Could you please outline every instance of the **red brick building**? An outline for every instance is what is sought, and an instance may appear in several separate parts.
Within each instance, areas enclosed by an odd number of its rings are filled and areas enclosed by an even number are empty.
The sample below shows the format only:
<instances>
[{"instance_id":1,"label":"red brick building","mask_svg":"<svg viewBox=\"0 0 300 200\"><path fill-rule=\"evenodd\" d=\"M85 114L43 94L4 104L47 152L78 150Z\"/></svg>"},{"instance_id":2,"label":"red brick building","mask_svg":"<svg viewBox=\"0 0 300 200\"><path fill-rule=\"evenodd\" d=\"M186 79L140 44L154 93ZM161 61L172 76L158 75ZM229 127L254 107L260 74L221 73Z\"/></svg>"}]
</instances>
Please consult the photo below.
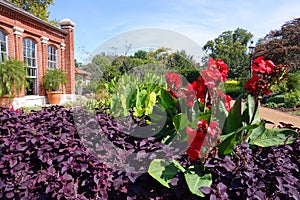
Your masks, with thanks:
<instances>
[{"instance_id":1,"label":"red brick building","mask_svg":"<svg viewBox=\"0 0 300 200\"><path fill-rule=\"evenodd\" d=\"M59 68L65 70L69 80L67 85L63 89L63 97L61 103L68 101L73 101L75 98L75 75L74 52L74 29L75 23L68 19L64 19L59 22L60 28L52 25L19 8L8 1L0 0L0 62L6 58L16 58L26 64L26 68L30 82L30 89L22 91L15 99L13 105L16 107L25 106L42 105L46 103L46 95L45 90L43 87L42 79L47 69Z\"/></svg>"}]
</instances>

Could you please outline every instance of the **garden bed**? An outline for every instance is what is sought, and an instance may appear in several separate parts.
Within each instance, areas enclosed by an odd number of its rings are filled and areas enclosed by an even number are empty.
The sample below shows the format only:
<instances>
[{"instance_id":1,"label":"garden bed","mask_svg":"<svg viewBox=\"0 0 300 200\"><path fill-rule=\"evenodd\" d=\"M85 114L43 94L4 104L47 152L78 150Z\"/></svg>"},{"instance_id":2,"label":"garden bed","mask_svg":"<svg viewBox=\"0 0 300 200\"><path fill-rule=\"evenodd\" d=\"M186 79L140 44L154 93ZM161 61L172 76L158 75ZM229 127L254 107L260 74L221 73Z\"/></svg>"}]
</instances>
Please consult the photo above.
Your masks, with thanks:
<instances>
[{"instance_id":1,"label":"garden bed","mask_svg":"<svg viewBox=\"0 0 300 200\"><path fill-rule=\"evenodd\" d=\"M212 186L200 189L206 196L202 198L191 193L181 171L173 178L171 188L164 187L147 173L147 162L154 158L160 157L177 159L181 165L186 166L194 164L190 159L179 147L163 145L152 137L142 138L133 136L135 127L142 127L146 125L143 120L139 120L131 116L120 121L107 114L105 109L90 113L81 109L68 109L58 106L53 106L26 114L21 111L16 111L0 108L0 128L1 132L0 143L0 199L7 199L160 199L265 199L299 199L300 192L299 175L300 137L292 144L264 148L260 147L250 148L247 143L235 146L233 156L217 156L216 148L212 150L204 164L212 175ZM299 129L289 126L294 129L299 133Z\"/></svg>"},{"instance_id":2,"label":"garden bed","mask_svg":"<svg viewBox=\"0 0 300 200\"><path fill-rule=\"evenodd\" d=\"M260 97L268 93L270 86L279 81L285 71L284 66L276 66L270 61L259 57L253 61L252 68L256 73L244 84L248 94L244 106L240 96L231 107L230 102L232 98L221 90L221 86L226 80L228 66L221 60L209 59L207 67L193 83L184 83L178 73L170 71L166 72L165 76L148 73L141 73L125 75L107 85L108 98L98 102L90 102L85 106L89 111L79 107L67 109L61 106L51 106L38 111L25 112L12 109L0 108L0 199L59 199L173 199L299 199L300 193L299 155L300 147L299 129L290 124L280 124L280 128L268 128L265 121L259 117Z\"/></svg>"}]
</instances>

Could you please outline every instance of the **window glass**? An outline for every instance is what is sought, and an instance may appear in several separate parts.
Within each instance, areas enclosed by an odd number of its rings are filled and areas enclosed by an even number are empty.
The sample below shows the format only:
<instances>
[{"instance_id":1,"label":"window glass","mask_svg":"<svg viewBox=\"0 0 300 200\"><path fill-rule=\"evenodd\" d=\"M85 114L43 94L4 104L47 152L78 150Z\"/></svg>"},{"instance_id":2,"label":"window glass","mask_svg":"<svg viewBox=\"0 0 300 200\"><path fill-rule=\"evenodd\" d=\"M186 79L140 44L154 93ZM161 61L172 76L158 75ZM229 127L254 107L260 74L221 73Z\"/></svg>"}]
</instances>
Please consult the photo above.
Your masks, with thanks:
<instances>
[{"instance_id":1,"label":"window glass","mask_svg":"<svg viewBox=\"0 0 300 200\"><path fill-rule=\"evenodd\" d=\"M2 62L6 59L8 58L7 49L7 35L4 31L0 29L0 62Z\"/></svg>"},{"instance_id":2,"label":"window glass","mask_svg":"<svg viewBox=\"0 0 300 200\"><path fill-rule=\"evenodd\" d=\"M49 45L48 48L48 69L57 69L57 48L55 46L51 45Z\"/></svg>"},{"instance_id":3,"label":"window glass","mask_svg":"<svg viewBox=\"0 0 300 200\"><path fill-rule=\"evenodd\" d=\"M23 49L25 66L27 69L27 79L29 83L27 88L26 89L26 95L37 95L38 93L38 84L37 80L38 80L37 74L37 70L36 57L37 57L36 52L36 42L33 40L29 38L24 38L23 41Z\"/></svg>"}]
</instances>

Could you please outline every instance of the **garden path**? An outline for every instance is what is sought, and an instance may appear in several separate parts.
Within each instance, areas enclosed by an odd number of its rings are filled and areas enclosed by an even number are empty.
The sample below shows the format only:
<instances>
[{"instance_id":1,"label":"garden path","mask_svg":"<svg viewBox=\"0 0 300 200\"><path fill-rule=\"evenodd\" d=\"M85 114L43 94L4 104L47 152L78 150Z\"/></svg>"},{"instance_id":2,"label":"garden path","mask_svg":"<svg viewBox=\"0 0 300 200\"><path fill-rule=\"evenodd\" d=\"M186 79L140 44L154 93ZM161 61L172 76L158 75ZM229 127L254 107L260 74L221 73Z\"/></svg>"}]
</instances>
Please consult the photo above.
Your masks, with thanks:
<instances>
[{"instance_id":1,"label":"garden path","mask_svg":"<svg viewBox=\"0 0 300 200\"><path fill-rule=\"evenodd\" d=\"M264 107L260 107L259 114L260 118L265 119L274 123L276 124L272 125L274 124L269 124L268 127L273 127L279 125L279 122L283 122L292 124L297 127L300 127L300 116L292 115L284 112L269 108Z\"/></svg>"},{"instance_id":2,"label":"garden path","mask_svg":"<svg viewBox=\"0 0 300 200\"><path fill-rule=\"evenodd\" d=\"M273 122L275 124L267 124L267 127L270 128L277 127L279 124L279 122L289 123L294 125L296 127L300 127L300 116L293 115L288 113L273 109L265 107L260 106L259 114L260 118ZM233 106L235 102L234 100L230 102L232 106Z\"/></svg>"}]
</instances>

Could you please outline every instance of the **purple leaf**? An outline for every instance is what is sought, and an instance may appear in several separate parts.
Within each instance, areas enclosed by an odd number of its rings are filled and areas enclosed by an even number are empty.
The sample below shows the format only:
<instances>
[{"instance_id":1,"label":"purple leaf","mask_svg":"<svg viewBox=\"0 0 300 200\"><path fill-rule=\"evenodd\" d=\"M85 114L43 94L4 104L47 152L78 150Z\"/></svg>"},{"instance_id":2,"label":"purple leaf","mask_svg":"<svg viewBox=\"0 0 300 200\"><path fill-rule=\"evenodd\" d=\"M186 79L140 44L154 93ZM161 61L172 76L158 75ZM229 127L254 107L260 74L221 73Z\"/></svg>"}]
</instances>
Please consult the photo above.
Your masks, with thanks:
<instances>
[{"instance_id":1,"label":"purple leaf","mask_svg":"<svg viewBox=\"0 0 300 200\"><path fill-rule=\"evenodd\" d=\"M204 186L200 188L200 191L205 194L209 194L210 193L212 189L210 187Z\"/></svg>"},{"instance_id":2,"label":"purple leaf","mask_svg":"<svg viewBox=\"0 0 300 200\"><path fill-rule=\"evenodd\" d=\"M12 168L18 163L18 162L16 158L9 160L9 164L10 162L9 167Z\"/></svg>"},{"instance_id":3,"label":"purple leaf","mask_svg":"<svg viewBox=\"0 0 300 200\"><path fill-rule=\"evenodd\" d=\"M21 142L16 145L16 149L19 151L23 151L27 149L26 143L25 142Z\"/></svg>"},{"instance_id":4,"label":"purple leaf","mask_svg":"<svg viewBox=\"0 0 300 200\"><path fill-rule=\"evenodd\" d=\"M10 192L5 195L6 197L6 198L10 199L14 197L14 193L12 192Z\"/></svg>"}]
</instances>

